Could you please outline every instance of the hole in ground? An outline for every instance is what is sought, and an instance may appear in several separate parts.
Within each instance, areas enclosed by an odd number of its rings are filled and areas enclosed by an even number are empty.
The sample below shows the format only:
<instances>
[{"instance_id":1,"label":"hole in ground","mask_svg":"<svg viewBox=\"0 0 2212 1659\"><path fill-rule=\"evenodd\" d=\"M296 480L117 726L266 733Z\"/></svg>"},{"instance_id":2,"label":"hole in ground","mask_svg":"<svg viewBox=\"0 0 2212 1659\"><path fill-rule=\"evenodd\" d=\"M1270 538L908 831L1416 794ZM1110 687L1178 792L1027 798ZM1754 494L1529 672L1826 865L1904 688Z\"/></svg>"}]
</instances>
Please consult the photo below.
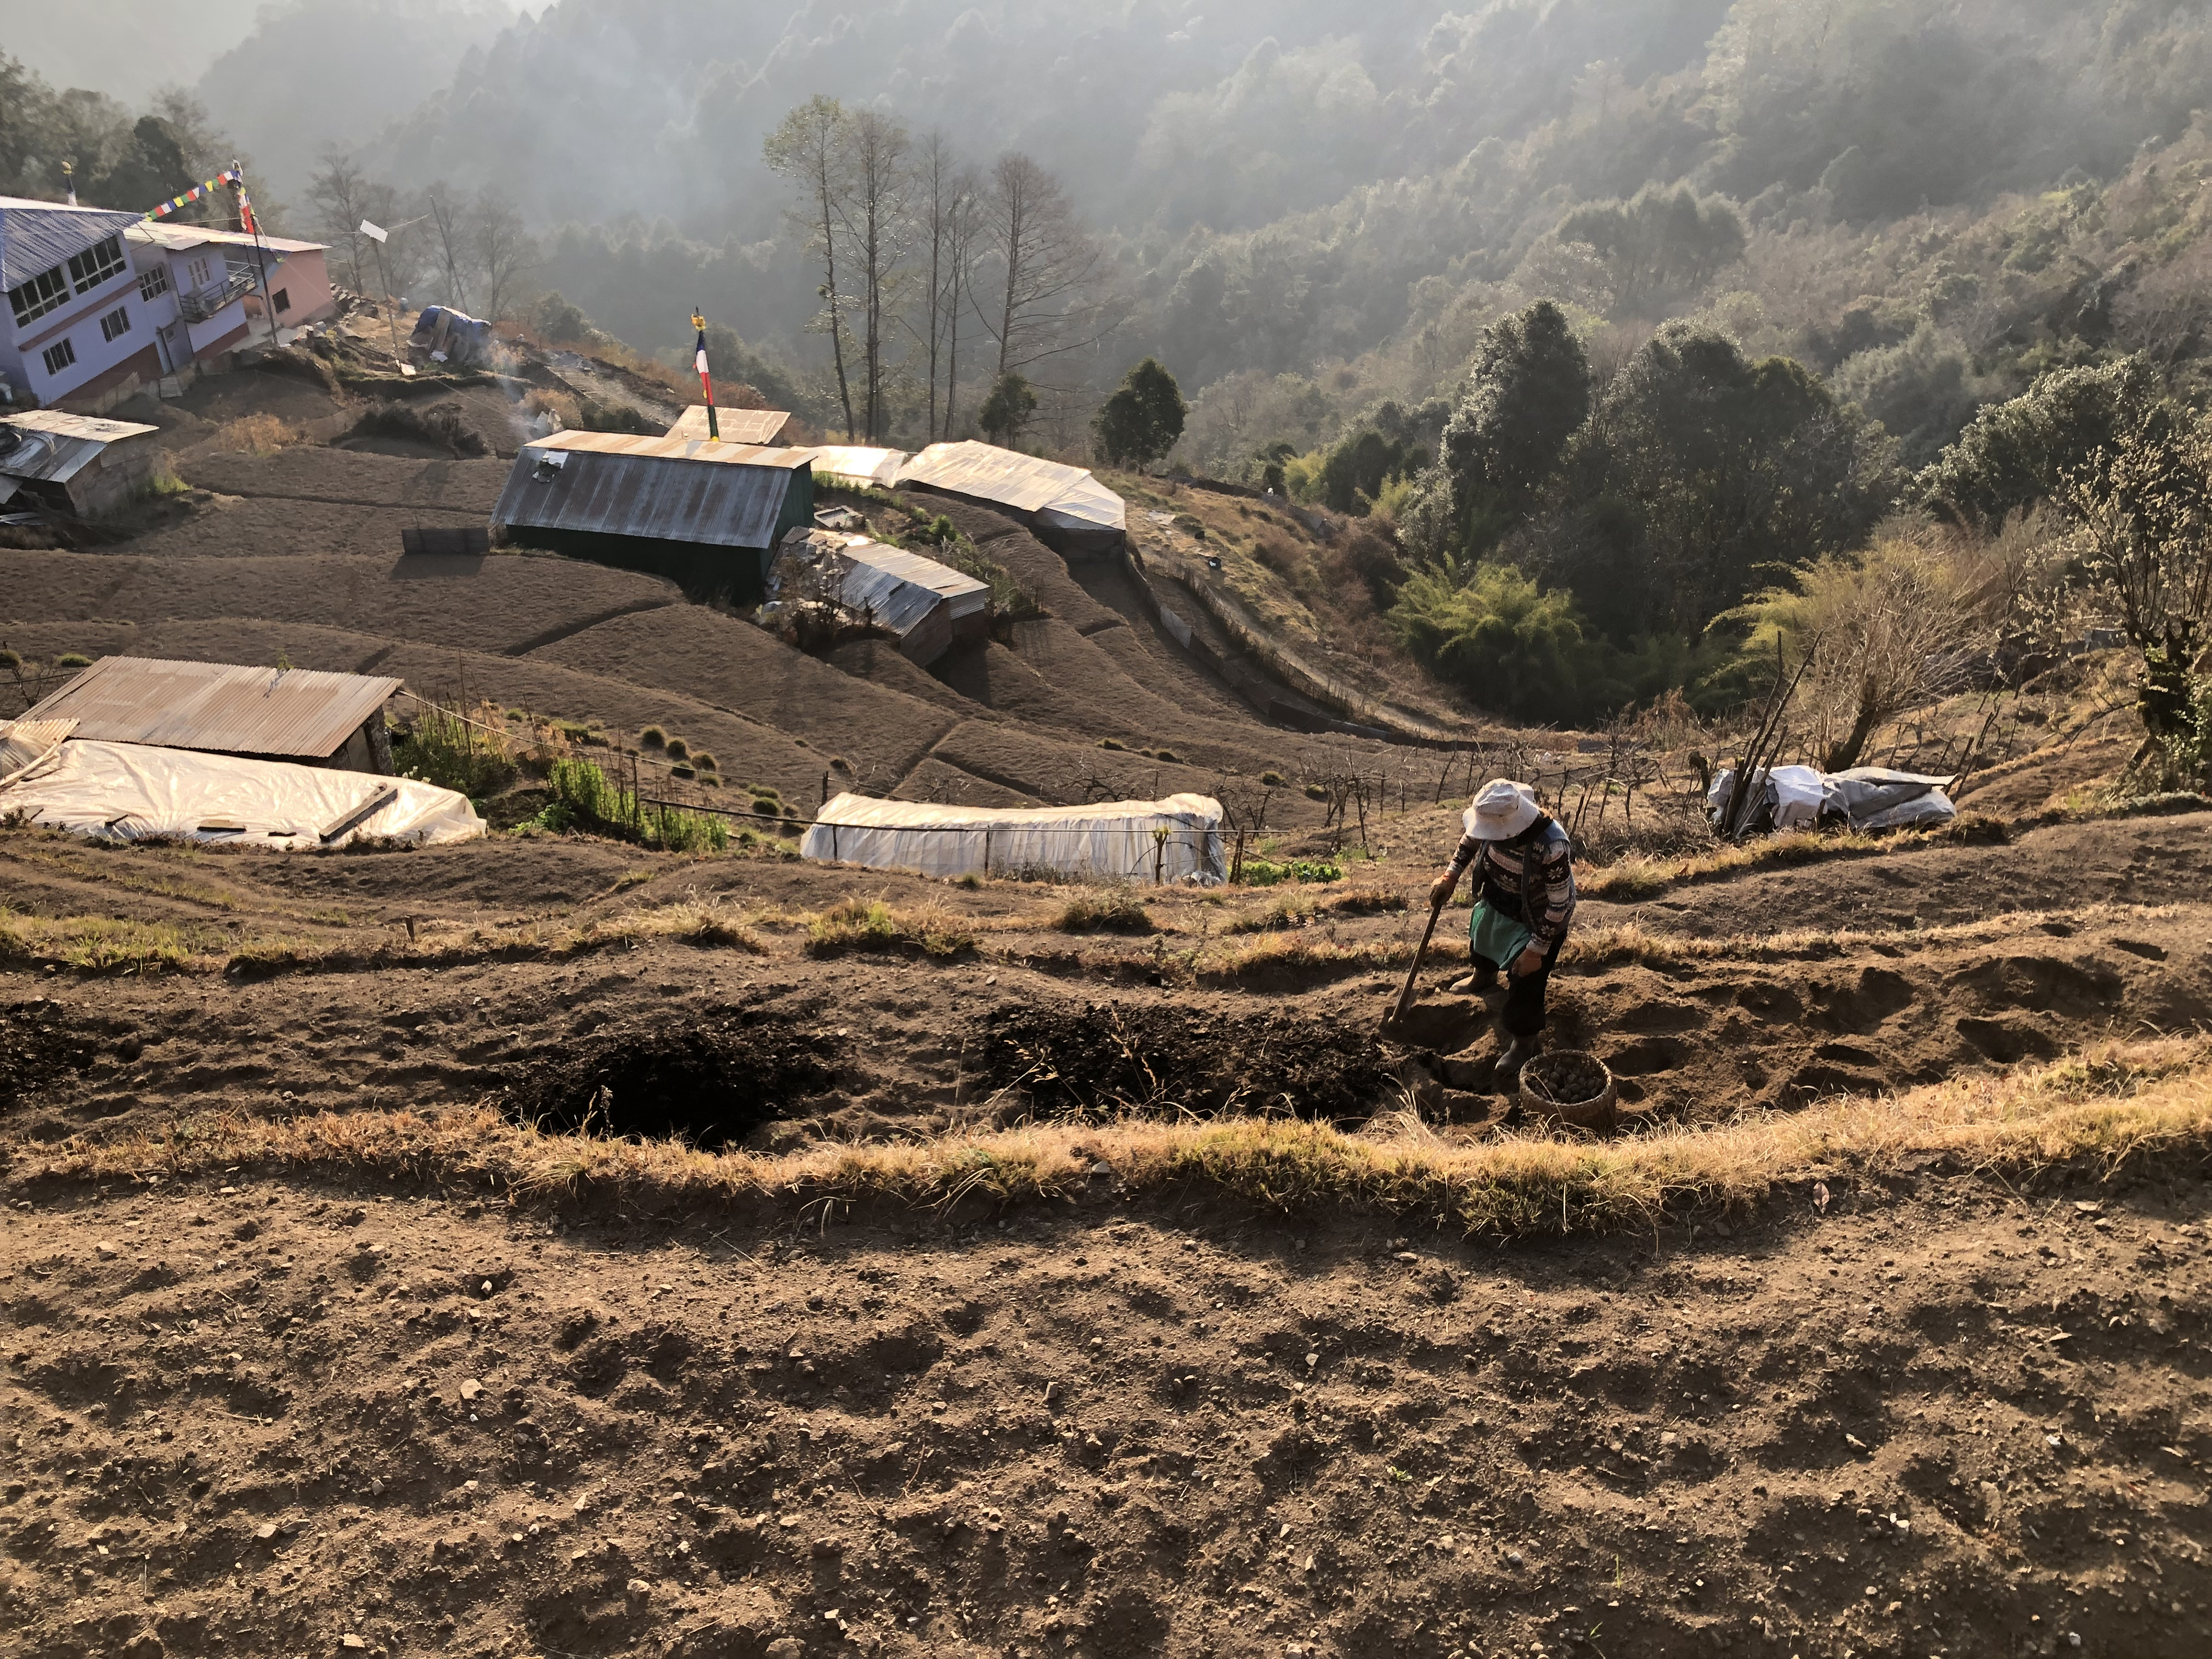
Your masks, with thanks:
<instances>
[{"instance_id":1,"label":"hole in ground","mask_svg":"<svg viewBox=\"0 0 2212 1659\"><path fill-rule=\"evenodd\" d=\"M1332 1121L1364 1120L1389 1089L1394 1063L1376 1038L1352 1020L1340 1024L1280 1015L1222 1016L1164 1008L1127 1009L1109 1004L1005 1006L987 1017L982 1066L992 1085L1024 1092L1041 1115L1061 1117L1133 1113L1150 1116L1287 1114Z\"/></svg>"},{"instance_id":2,"label":"hole in ground","mask_svg":"<svg viewBox=\"0 0 2212 1659\"><path fill-rule=\"evenodd\" d=\"M793 1103L829 1088L836 1079L831 1039L787 1021L736 1012L707 1017L697 1024L597 1032L568 1057L550 1060L506 1087L503 1109L512 1119L556 1132L578 1132L641 1139L677 1138L709 1151L736 1143L761 1125L784 1116Z\"/></svg>"}]
</instances>

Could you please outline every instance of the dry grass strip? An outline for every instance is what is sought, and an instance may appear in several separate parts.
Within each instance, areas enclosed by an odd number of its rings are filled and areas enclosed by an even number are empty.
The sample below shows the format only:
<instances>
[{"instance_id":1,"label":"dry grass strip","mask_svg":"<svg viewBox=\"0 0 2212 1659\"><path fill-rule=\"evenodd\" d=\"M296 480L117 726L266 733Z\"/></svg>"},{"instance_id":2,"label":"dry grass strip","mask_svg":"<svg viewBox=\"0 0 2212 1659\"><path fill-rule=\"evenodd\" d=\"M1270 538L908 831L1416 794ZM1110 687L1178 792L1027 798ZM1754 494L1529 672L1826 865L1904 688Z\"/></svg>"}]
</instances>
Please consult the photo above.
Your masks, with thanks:
<instances>
[{"instance_id":1,"label":"dry grass strip","mask_svg":"<svg viewBox=\"0 0 2212 1659\"><path fill-rule=\"evenodd\" d=\"M1378 1209L1481 1236L1504 1237L1649 1229L1664 1215L1741 1210L1807 1181L1876 1177L1929 1158L2015 1173L2084 1162L2103 1170L2212 1153L2212 1037L2103 1043L2053 1066L1950 1082L1880 1099L1841 1098L1794 1114L1763 1113L1710 1127L1662 1129L1610 1142L1525 1137L1463 1146L1445 1144L1423 1127L1356 1135L1295 1120L1241 1119L1196 1125L1037 1126L916 1141L821 1145L780 1156L701 1152L677 1145L543 1134L480 1109L438 1116L401 1111L266 1121L240 1115L197 1116L152 1134L20 1146L8 1161L15 1176L82 1181L234 1173L471 1184L529 1199L567 1193L647 1206L757 1206L796 1215L820 1205L944 1208L967 1198L999 1205L1058 1199L1094 1188L1102 1161L1121 1193L1202 1188L1278 1210Z\"/></svg>"}]
</instances>

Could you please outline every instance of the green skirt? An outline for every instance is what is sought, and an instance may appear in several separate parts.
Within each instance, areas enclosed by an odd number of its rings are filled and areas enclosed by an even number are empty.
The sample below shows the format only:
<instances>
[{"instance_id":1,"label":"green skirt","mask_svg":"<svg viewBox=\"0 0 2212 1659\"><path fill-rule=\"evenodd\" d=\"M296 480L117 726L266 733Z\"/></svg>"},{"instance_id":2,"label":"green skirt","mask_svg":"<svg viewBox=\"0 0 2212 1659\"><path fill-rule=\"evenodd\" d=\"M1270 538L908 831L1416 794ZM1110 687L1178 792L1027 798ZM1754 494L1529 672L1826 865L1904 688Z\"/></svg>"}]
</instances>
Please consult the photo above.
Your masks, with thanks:
<instances>
[{"instance_id":1,"label":"green skirt","mask_svg":"<svg viewBox=\"0 0 2212 1659\"><path fill-rule=\"evenodd\" d=\"M1470 920L1470 949L1473 955L1503 968L1510 968L1528 947L1533 937L1532 928L1494 908L1486 899L1480 899L1473 908Z\"/></svg>"}]
</instances>

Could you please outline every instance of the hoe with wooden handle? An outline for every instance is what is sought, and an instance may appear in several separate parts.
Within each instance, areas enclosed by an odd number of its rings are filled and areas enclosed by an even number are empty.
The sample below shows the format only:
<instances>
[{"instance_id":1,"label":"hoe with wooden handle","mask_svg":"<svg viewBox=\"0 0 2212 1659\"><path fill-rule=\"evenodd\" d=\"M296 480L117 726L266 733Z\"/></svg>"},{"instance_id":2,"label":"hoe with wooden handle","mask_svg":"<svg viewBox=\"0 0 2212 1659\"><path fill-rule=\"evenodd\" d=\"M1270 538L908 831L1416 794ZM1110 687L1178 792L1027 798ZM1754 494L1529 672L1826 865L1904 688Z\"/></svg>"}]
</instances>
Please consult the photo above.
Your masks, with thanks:
<instances>
[{"instance_id":1,"label":"hoe with wooden handle","mask_svg":"<svg viewBox=\"0 0 2212 1659\"><path fill-rule=\"evenodd\" d=\"M1427 949L1444 906L1432 906L1431 913L1400 995L1393 1009L1382 1023L1382 1029L1386 1033L1398 1024L1413 1004L1418 976Z\"/></svg>"}]
</instances>

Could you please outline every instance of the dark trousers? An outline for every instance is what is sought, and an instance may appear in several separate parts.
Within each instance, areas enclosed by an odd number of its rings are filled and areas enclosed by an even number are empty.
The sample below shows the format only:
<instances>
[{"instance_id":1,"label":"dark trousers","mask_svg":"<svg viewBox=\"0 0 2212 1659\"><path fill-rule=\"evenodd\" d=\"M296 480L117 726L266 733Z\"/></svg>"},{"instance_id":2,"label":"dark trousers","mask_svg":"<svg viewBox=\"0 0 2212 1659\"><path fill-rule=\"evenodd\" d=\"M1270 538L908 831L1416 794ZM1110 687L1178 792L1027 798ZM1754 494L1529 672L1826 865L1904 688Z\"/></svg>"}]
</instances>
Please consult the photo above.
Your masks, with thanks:
<instances>
[{"instance_id":1,"label":"dark trousers","mask_svg":"<svg viewBox=\"0 0 2212 1659\"><path fill-rule=\"evenodd\" d=\"M1506 971L1506 995L1500 1018L1504 1030L1512 1036L1528 1036L1542 1030L1547 1024L1546 1002L1549 976L1563 941L1563 938L1547 951L1537 971L1524 976L1511 972L1510 964L1498 964L1476 954L1472 957L1477 974Z\"/></svg>"}]
</instances>

